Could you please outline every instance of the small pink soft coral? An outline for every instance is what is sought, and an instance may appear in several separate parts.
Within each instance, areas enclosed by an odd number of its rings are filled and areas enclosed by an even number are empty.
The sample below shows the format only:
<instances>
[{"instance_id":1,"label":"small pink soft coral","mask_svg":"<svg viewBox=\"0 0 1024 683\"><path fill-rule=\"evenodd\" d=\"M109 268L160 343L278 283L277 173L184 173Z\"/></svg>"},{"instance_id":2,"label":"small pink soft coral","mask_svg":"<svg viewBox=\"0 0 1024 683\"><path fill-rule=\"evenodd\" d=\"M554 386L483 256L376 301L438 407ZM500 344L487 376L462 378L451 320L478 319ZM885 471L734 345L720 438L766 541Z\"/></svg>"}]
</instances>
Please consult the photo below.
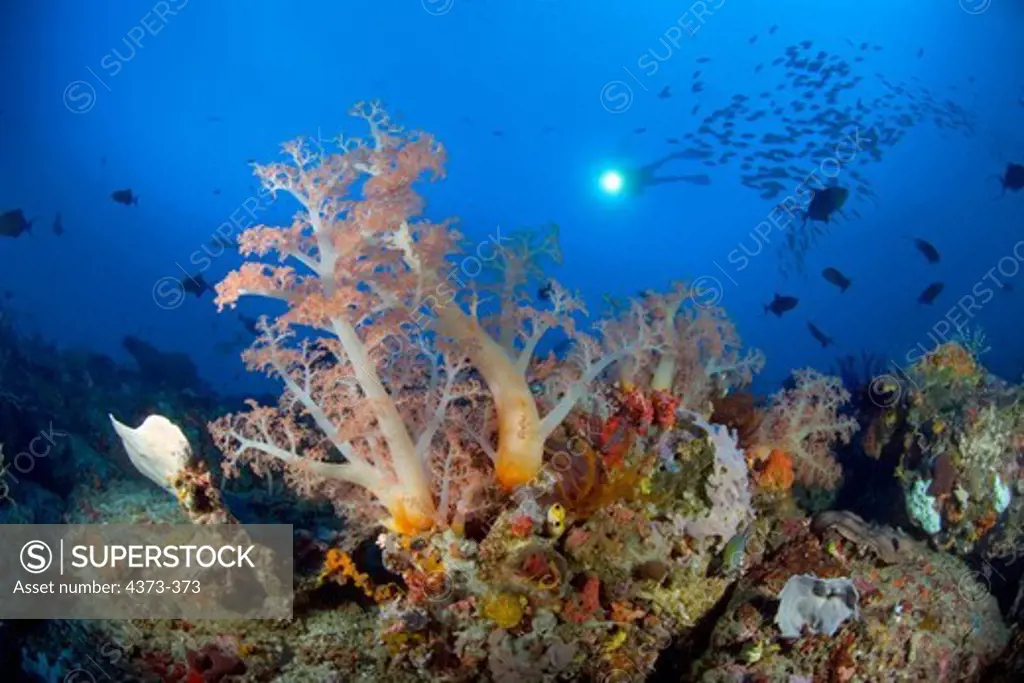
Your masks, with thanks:
<instances>
[{"instance_id":1,"label":"small pink soft coral","mask_svg":"<svg viewBox=\"0 0 1024 683\"><path fill-rule=\"evenodd\" d=\"M701 292L687 284L678 282L666 293L646 292L641 303L644 319L649 322L652 341L644 354L635 356L630 363L623 363L621 369L624 381L644 388L673 395L686 407L702 410L708 402L724 391L746 386L763 367L765 358L759 350L744 350L738 332L723 308L700 301Z\"/></svg>"},{"instance_id":2,"label":"small pink soft coral","mask_svg":"<svg viewBox=\"0 0 1024 683\"><path fill-rule=\"evenodd\" d=\"M795 386L781 390L771 398L755 442L754 459L765 459L774 448L784 451L792 457L794 481L802 485L833 489L839 484L842 472L831 451L836 441L847 444L859 425L854 418L840 414L840 409L851 398L838 377L827 376L809 368L794 372Z\"/></svg>"}]
</instances>

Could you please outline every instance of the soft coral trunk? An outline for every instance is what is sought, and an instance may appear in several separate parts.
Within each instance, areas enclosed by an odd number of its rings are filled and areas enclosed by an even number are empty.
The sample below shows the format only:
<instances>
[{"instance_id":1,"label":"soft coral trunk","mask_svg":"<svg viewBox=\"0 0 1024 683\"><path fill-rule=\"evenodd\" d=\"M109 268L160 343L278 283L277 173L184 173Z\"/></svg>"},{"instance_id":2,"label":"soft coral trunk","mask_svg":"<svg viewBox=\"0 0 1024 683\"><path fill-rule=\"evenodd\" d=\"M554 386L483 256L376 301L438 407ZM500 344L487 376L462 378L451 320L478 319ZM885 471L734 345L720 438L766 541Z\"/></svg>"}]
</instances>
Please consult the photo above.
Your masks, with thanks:
<instances>
[{"instance_id":1,"label":"soft coral trunk","mask_svg":"<svg viewBox=\"0 0 1024 683\"><path fill-rule=\"evenodd\" d=\"M390 525L394 530L404 533L411 533L431 528L435 522L436 510L433 502L429 477L422 459L417 455L414 443L392 398L383 387L372 367L364 346L354 328L345 321L336 320L333 327L355 370L356 378L369 400L377 406L377 419L383 436L390 449L392 467L398 480L398 486L374 491L391 515Z\"/></svg>"},{"instance_id":2,"label":"soft coral trunk","mask_svg":"<svg viewBox=\"0 0 1024 683\"><path fill-rule=\"evenodd\" d=\"M442 331L458 341L486 382L494 400L498 423L498 447L495 465L496 478L505 488L510 489L526 484L535 476L542 466L544 436L536 403L525 377L505 351L477 322L454 305L449 305L438 311L438 318Z\"/></svg>"}]
</instances>

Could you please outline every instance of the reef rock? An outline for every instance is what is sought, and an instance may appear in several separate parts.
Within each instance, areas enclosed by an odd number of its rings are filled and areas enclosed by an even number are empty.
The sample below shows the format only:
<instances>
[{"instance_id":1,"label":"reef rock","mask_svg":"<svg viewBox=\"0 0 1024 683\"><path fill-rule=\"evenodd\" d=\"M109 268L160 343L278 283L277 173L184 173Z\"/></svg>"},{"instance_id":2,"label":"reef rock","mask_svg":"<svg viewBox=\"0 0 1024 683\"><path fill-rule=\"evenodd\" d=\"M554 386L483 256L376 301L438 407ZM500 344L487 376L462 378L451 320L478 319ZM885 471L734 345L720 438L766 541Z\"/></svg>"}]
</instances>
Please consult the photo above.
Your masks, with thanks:
<instances>
[{"instance_id":1,"label":"reef rock","mask_svg":"<svg viewBox=\"0 0 1024 683\"><path fill-rule=\"evenodd\" d=\"M883 563L873 554L863 554L844 536L834 532L820 538L806 528L768 556L739 581L723 616L716 622L708 650L685 679L707 683L742 680L786 681L798 680L858 682L897 681L978 681L984 668L997 660L1010 637L995 600L985 589L979 576L955 557L923 549L897 556L892 564ZM776 615L794 590L794 576L805 589L843 577L856 592L856 612L844 604L851 616L841 622L831 636L826 633L832 629L803 629L797 637L787 639L776 623Z\"/></svg>"}]
</instances>

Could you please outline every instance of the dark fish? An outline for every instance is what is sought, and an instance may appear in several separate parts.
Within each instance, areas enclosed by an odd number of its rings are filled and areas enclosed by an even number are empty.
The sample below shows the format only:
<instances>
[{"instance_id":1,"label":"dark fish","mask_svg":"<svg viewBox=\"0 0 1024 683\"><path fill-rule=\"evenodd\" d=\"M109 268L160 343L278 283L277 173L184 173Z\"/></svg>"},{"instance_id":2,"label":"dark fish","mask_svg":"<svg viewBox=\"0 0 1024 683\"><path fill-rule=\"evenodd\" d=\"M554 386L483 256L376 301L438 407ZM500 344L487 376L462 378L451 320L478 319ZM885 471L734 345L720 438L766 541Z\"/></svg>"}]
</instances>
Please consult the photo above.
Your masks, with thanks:
<instances>
[{"instance_id":1,"label":"dark fish","mask_svg":"<svg viewBox=\"0 0 1024 683\"><path fill-rule=\"evenodd\" d=\"M218 187L211 192L215 195L220 195L221 193L221 191Z\"/></svg>"},{"instance_id":2,"label":"dark fish","mask_svg":"<svg viewBox=\"0 0 1024 683\"><path fill-rule=\"evenodd\" d=\"M818 221L828 223L832 215L842 209L849 196L849 189L835 186L815 191L804 217L804 225L809 220Z\"/></svg>"},{"instance_id":3,"label":"dark fish","mask_svg":"<svg viewBox=\"0 0 1024 683\"><path fill-rule=\"evenodd\" d=\"M779 318L785 313L793 309L797 306L799 300L795 297L789 296L783 296L776 293L772 302L768 305L764 306L765 313L771 312Z\"/></svg>"},{"instance_id":4,"label":"dark fish","mask_svg":"<svg viewBox=\"0 0 1024 683\"><path fill-rule=\"evenodd\" d=\"M22 233L31 232L31 226L34 220L26 220L21 209L15 209L6 212L0 215L0 236L15 238L19 237Z\"/></svg>"},{"instance_id":5,"label":"dark fish","mask_svg":"<svg viewBox=\"0 0 1024 683\"><path fill-rule=\"evenodd\" d=\"M768 30L769 35L774 35L777 31L779 27L776 25L774 25L770 27L769 32Z\"/></svg>"},{"instance_id":6,"label":"dark fish","mask_svg":"<svg viewBox=\"0 0 1024 683\"><path fill-rule=\"evenodd\" d=\"M101 156L100 161L101 166L106 166L107 162L107 158L104 154L104 156Z\"/></svg>"},{"instance_id":7,"label":"dark fish","mask_svg":"<svg viewBox=\"0 0 1024 683\"><path fill-rule=\"evenodd\" d=\"M111 198L116 202L123 204L127 206L132 205L138 206L138 197L134 195L132 189L126 189L124 190L119 190L115 191L111 194Z\"/></svg>"},{"instance_id":8,"label":"dark fish","mask_svg":"<svg viewBox=\"0 0 1024 683\"><path fill-rule=\"evenodd\" d=\"M542 133L547 134L553 132L557 130L555 126L547 125L542 129Z\"/></svg>"},{"instance_id":9,"label":"dark fish","mask_svg":"<svg viewBox=\"0 0 1024 683\"><path fill-rule=\"evenodd\" d=\"M197 273L186 277L179 282L185 292L194 294L198 299L201 295L210 290L201 273Z\"/></svg>"},{"instance_id":10,"label":"dark fish","mask_svg":"<svg viewBox=\"0 0 1024 683\"><path fill-rule=\"evenodd\" d=\"M640 127L633 130L634 134L641 134L646 133L647 130L646 127Z\"/></svg>"},{"instance_id":11,"label":"dark fish","mask_svg":"<svg viewBox=\"0 0 1024 683\"><path fill-rule=\"evenodd\" d=\"M914 238L913 241L916 247L924 256L928 262L933 264L940 262L940 254L936 248L931 244L923 239L919 238Z\"/></svg>"},{"instance_id":12,"label":"dark fish","mask_svg":"<svg viewBox=\"0 0 1024 683\"><path fill-rule=\"evenodd\" d=\"M207 117L207 122L217 123L222 121L221 117L216 115L211 115Z\"/></svg>"},{"instance_id":13,"label":"dark fish","mask_svg":"<svg viewBox=\"0 0 1024 683\"><path fill-rule=\"evenodd\" d=\"M942 291L945 285L941 282L935 282L928 286L921 294L918 299L918 302L922 304L929 305L931 304Z\"/></svg>"},{"instance_id":14,"label":"dark fish","mask_svg":"<svg viewBox=\"0 0 1024 683\"><path fill-rule=\"evenodd\" d=\"M772 133L766 133L762 138L761 142L766 145L783 144L794 142L796 138L789 136L782 136Z\"/></svg>"},{"instance_id":15,"label":"dark fish","mask_svg":"<svg viewBox=\"0 0 1024 683\"><path fill-rule=\"evenodd\" d=\"M703 56L696 59L697 64L698 63L706 63L710 61L710 57Z\"/></svg>"},{"instance_id":16,"label":"dark fish","mask_svg":"<svg viewBox=\"0 0 1024 683\"><path fill-rule=\"evenodd\" d=\"M492 131L492 135L496 137L501 137L504 135L503 131L499 129L496 129Z\"/></svg>"},{"instance_id":17,"label":"dark fish","mask_svg":"<svg viewBox=\"0 0 1024 683\"><path fill-rule=\"evenodd\" d=\"M552 282L546 282L542 287L538 289L537 295L539 300L545 301L549 301L554 293L554 288Z\"/></svg>"},{"instance_id":18,"label":"dark fish","mask_svg":"<svg viewBox=\"0 0 1024 683\"><path fill-rule=\"evenodd\" d=\"M693 77L692 75L693 80L697 80L701 76L702 72L701 70L698 70L694 72Z\"/></svg>"},{"instance_id":19,"label":"dark fish","mask_svg":"<svg viewBox=\"0 0 1024 683\"><path fill-rule=\"evenodd\" d=\"M1005 173L1000 178L1004 193L1008 190L1016 191L1024 189L1024 165L1012 163L1008 163Z\"/></svg>"},{"instance_id":20,"label":"dark fish","mask_svg":"<svg viewBox=\"0 0 1024 683\"><path fill-rule=\"evenodd\" d=\"M52 227L53 233L58 237L62 235L65 231L62 224L62 218L60 212L58 212L55 217Z\"/></svg>"},{"instance_id":21,"label":"dark fish","mask_svg":"<svg viewBox=\"0 0 1024 683\"><path fill-rule=\"evenodd\" d=\"M691 111L691 115L695 115L699 109L700 105L698 104L694 105L694 106Z\"/></svg>"},{"instance_id":22,"label":"dark fish","mask_svg":"<svg viewBox=\"0 0 1024 683\"><path fill-rule=\"evenodd\" d=\"M918 52L917 53L917 57L919 58L923 57L924 53L924 48L920 48Z\"/></svg>"},{"instance_id":23,"label":"dark fish","mask_svg":"<svg viewBox=\"0 0 1024 683\"><path fill-rule=\"evenodd\" d=\"M677 138L666 138L666 143L671 144L680 144L680 140Z\"/></svg>"},{"instance_id":24,"label":"dark fish","mask_svg":"<svg viewBox=\"0 0 1024 683\"><path fill-rule=\"evenodd\" d=\"M842 273L837 269L832 267L828 267L821 272L825 280L839 288L841 292L845 292L851 284L851 281Z\"/></svg>"},{"instance_id":25,"label":"dark fish","mask_svg":"<svg viewBox=\"0 0 1024 683\"><path fill-rule=\"evenodd\" d=\"M807 325L808 329L815 340L821 344L822 348L826 348L832 344L833 344L833 339L824 334L823 332L812 323L808 321Z\"/></svg>"},{"instance_id":26,"label":"dark fish","mask_svg":"<svg viewBox=\"0 0 1024 683\"><path fill-rule=\"evenodd\" d=\"M658 95L659 99L667 99L671 97L671 86L665 85Z\"/></svg>"},{"instance_id":27,"label":"dark fish","mask_svg":"<svg viewBox=\"0 0 1024 683\"><path fill-rule=\"evenodd\" d=\"M756 35L752 35L748 40L748 44L753 44L757 42L758 36Z\"/></svg>"}]
</instances>

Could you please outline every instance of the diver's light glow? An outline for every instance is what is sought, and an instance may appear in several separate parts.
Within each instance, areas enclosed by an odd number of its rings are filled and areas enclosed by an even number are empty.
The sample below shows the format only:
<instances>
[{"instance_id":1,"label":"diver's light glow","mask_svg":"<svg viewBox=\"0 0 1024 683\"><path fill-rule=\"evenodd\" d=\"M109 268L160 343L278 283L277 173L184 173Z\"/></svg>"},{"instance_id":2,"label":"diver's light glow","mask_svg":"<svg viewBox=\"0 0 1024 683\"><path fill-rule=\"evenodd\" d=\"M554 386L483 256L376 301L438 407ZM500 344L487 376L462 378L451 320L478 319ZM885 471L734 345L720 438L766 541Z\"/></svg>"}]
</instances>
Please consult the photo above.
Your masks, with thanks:
<instances>
[{"instance_id":1,"label":"diver's light glow","mask_svg":"<svg viewBox=\"0 0 1024 683\"><path fill-rule=\"evenodd\" d=\"M609 194L617 194L622 190L624 182L621 174L612 170L604 172L600 177L599 183L602 190Z\"/></svg>"}]
</instances>

